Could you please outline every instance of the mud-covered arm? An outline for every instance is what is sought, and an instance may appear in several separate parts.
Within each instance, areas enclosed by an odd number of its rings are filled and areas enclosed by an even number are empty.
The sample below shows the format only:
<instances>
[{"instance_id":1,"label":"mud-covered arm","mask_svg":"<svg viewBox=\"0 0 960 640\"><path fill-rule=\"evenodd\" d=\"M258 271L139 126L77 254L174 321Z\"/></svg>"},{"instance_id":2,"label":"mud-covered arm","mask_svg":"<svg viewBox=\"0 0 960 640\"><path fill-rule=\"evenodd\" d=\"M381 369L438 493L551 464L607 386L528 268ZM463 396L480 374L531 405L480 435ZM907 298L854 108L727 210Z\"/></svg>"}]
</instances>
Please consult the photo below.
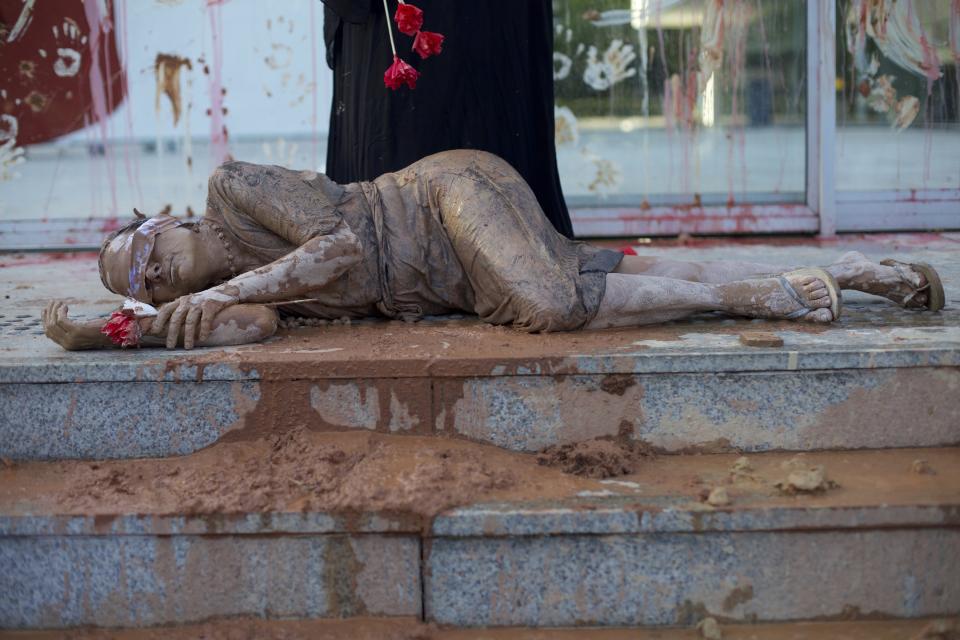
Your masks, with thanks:
<instances>
[{"instance_id":1,"label":"mud-covered arm","mask_svg":"<svg viewBox=\"0 0 960 640\"><path fill-rule=\"evenodd\" d=\"M277 327L277 315L273 309L262 305L249 304L231 306L216 315L210 335L204 340L200 340L196 345L209 347L239 345L259 342L273 335ZM42 311L42 321L45 333L49 338L67 350L86 350L120 348L100 331L106 322L106 318L78 322L69 318L67 305L60 301L53 301ZM161 347L165 345L165 338L148 335L152 328L154 318L143 318L138 321L143 335L139 346L148 347ZM183 334L178 337L178 344L183 344Z\"/></svg>"},{"instance_id":2,"label":"mud-covered arm","mask_svg":"<svg viewBox=\"0 0 960 640\"><path fill-rule=\"evenodd\" d=\"M330 234L314 237L292 252L260 268L242 274L210 290L237 298L239 302L280 302L297 298L323 287L338 278L351 267L360 262L363 254L362 244L346 223L341 222Z\"/></svg>"},{"instance_id":3,"label":"mud-covered arm","mask_svg":"<svg viewBox=\"0 0 960 640\"><path fill-rule=\"evenodd\" d=\"M226 308L239 303L259 302L263 303L291 301L323 287L337 278L362 259L363 246L347 224L341 221L330 233L309 238L302 246L269 264L235 277L224 283L200 292L184 296L162 307L151 330L155 336L166 330L168 348L176 347L178 336L183 335L183 347L190 350L194 345L194 336L202 343L208 338L213 327L213 319Z\"/></svg>"}]
</instances>

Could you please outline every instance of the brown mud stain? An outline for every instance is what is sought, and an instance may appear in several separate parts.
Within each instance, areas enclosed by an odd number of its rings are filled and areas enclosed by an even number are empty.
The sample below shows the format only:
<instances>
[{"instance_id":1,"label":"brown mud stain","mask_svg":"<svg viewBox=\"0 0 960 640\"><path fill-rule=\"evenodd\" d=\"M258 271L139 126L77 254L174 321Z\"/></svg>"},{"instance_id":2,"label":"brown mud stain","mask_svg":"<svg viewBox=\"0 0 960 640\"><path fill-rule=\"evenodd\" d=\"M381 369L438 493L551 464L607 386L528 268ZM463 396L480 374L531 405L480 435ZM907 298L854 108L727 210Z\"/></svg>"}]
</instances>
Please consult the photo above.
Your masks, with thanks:
<instances>
[{"instance_id":1,"label":"brown mud stain","mask_svg":"<svg viewBox=\"0 0 960 640\"><path fill-rule=\"evenodd\" d=\"M192 71L192 66L189 59L172 54L158 53L155 58L154 67L156 86L155 108L159 111L161 95L166 95L170 102L173 116L173 125L177 125L182 112L182 101L180 75L182 67Z\"/></svg>"},{"instance_id":2,"label":"brown mud stain","mask_svg":"<svg viewBox=\"0 0 960 640\"><path fill-rule=\"evenodd\" d=\"M29 93L24 100L34 113L44 112L51 102L49 96L40 92L41 91L34 90Z\"/></svg>"},{"instance_id":3,"label":"brown mud stain","mask_svg":"<svg viewBox=\"0 0 960 640\"><path fill-rule=\"evenodd\" d=\"M748 584L733 589L723 600L722 607L725 612L729 612L739 605L744 604L753 599L754 593L752 585Z\"/></svg>"},{"instance_id":4,"label":"brown mud stain","mask_svg":"<svg viewBox=\"0 0 960 640\"><path fill-rule=\"evenodd\" d=\"M364 566L357 558L352 544L348 536L330 536L327 541L324 557L324 581L329 600L328 611L337 612L343 617L367 616L366 605L357 592L357 579L363 570Z\"/></svg>"},{"instance_id":5,"label":"brown mud stain","mask_svg":"<svg viewBox=\"0 0 960 640\"><path fill-rule=\"evenodd\" d=\"M654 457L653 449L643 442L620 438L601 437L590 440L547 447L537 454L536 459L540 465L558 469L565 473L590 478L601 479L627 475L637 472L645 462Z\"/></svg>"},{"instance_id":6,"label":"brown mud stain","mask_svg":"<svg viewBox=\"0 0 960 640\"><path fill-rule=\"evenodd\" d=\"M612 395L623 396L627 389L637 384L635 375L629 374L609 374L604 376L600 384L601 390Z\"/></svg>"}]
</instances>

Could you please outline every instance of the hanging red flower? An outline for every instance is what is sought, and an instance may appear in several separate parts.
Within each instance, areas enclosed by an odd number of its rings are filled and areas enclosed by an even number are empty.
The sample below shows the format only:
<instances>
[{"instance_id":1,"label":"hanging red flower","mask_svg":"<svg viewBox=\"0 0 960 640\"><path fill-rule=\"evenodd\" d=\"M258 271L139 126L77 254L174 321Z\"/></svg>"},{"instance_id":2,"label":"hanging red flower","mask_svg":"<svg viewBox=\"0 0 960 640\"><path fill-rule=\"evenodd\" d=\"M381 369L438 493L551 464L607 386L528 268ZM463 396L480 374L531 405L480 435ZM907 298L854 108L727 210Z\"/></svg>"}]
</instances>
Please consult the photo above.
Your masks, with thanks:
<instances>
[{"instance_id":1,"label":"hanging red flower","mask_svg":"<svg viewBox=\"0 0 960 640\"><path fill-rule=\"evenodd\" d=\"M411 89L415 89L419 73L410 65L395 55L393 62L384 73L384 83L386 87L394 90L399 89L404 83Z\"/></svg>"},{"instance_id":2,"label":"hanging red flower","mask_svg":"<svg viewBox=\"0 0 960 640\"><path fill-rule=\"evenodd\" d=\"M423 11L416 6L402 2L399 2L394 18L398 26L398 30L403 34L412 36L421 29L423 22Z\"/></svg>"},{"instance_id":3,"label":"hanging red flower","mask_svg":"<svg viewBox=\"0 0 960 640\"><path fill-rule=\"evenodd\" d=\"M142 335L141 328L135 316L126 314L122 311L114 311L101 329L101 333L108 336L113 343L122 347L138 346Z\"/></svg>"},{"instance_id":4,"label":"hanging red flower","mask_svg":"<svg viewBox=\"0 0 960 640\"><path fill-rule=\"evenodd\" d=\"M432 55L440 54L445 36L438 33L423 31L418 31L413 44L412 50L417 52L423 60Z\"/></svg>"}]
</instances>

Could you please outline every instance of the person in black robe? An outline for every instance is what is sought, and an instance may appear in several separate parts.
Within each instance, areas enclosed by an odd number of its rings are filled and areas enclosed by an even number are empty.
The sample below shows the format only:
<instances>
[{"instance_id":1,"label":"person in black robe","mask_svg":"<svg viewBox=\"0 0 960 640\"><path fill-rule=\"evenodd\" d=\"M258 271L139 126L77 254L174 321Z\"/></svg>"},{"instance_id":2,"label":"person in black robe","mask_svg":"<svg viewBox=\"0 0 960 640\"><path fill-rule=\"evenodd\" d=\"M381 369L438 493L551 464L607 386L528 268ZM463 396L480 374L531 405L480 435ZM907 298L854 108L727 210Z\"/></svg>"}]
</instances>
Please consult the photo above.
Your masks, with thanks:
<instances>
[{"instance_id":1,"label":"person in black robe","mask_svg":"<svg viewBox=\"0 0 960 640\"><path fill-rule=\"evenodd\" d=\"M531 187L547 218L558 232L572 239L573 231L558 175L554 136L553 49L553 10L551 0L484 0L478 3L449 0L415 0L424 13L424 29L445 35L442 54L423 60L410 49L414 38L400 34L392 22L398 55L421 73L416 89L387 90L382 76L393 59L382 0L325 0L324 31L327 62L333 71L334 81L326 167L327 176L339 183L366 181L388 172L394 172L426 156L445 150L466 148L492 152L511 164ZM391 21L397 7L397 0L388 0Z\"/></svg>"}]
</instances>

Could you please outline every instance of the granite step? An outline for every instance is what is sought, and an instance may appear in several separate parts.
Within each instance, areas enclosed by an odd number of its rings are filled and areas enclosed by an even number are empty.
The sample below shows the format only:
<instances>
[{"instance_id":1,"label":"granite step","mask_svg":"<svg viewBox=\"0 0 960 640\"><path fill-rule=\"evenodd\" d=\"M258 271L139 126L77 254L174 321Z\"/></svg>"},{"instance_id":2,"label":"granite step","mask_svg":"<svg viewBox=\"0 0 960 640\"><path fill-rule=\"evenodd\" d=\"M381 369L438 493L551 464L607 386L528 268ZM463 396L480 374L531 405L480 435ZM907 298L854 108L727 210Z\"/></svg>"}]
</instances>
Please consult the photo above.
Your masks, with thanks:
<instances>
[{"instance_id":1,"label":"granite step","mask_svg":"<svg viewBox=\"0 0 960 640\"><path fill-rule=\"evenodd\" d=\"M851 325L809 329L793 324L707 319L662 327L533 336L468 320L435 320L412 325L394 322L368 322L285 331L267 344L233 349L168 352L161 350L66 353L39 336L20 335L14 347L0 352L0 456L23 460L153 457L191 453L236 432L275 431L299 424L315 429L458 435L520 452L598 436L623 434L663 451L721 450L762 451L944 446L960 443L960 320L919 314L911 326L869 326L846 316ZM746 346L758 333L772 334L783 346Z\"/></svg>"},{"instance_id":2,"label":"granite step","mask_svg":"<svg viewBox=\"0 0 960 640\"><path fill-rule=\"evenodd\" d=\"M735 448L745 451L843 449L940 446L960 443L960 244L951 234L844 236L823 245L809 240L778 240L769 246L722 241L699 241L688 247L667 245L641 247L643 254L683 260L770 260L795 264L827 264L853 248L879 260L886 257L936 264L946 288L947 308L938 313L906 311L876 297L844 291L844 315L826 328L795 323L740 320L706 315L661 326L592 332L529 335L467 319L433 319L412 325L396 322L361 322L284 330L266 344L224 350L67 352L43 336L37 321L48 300L68 296L71 317L105 316L120 300L102 289L95 254L5 256L0 268L5 297L0 303L0 456L21 459L125 458L187 454L244 431L266 432L300 424L316 429L458 435L518 451L534 451L550 445L605 435L625 434L665 451Z\"/></svg>"},{"instance_id":3,"label":"granite step","mask_svg":"<svg viewBox=\"0 0 960 640\"><path fill-rule=\"evenodd\" d=\"M156 486L145 480L142 496L92 492L72 507L55 499L73 488L75 463L25 463L0 471L0 628L54 628L86 625L130 627L193 623L219 616L286 618L406 616L453 627L688 626L709 615L726 624L860 618L919 618L957 614L960 602L960 448L820 452L799 456L775 452L751 454L745 464L732 454L662 456L645 462L633 474L605 480L571 479L561 496L548 486L518 489L509 499L488 499L480 488L476 500L423 521L395 509L361 513L350 510L253 510L197 513L195 504L171 505ZM774 483L821 464L827 481L817 492L781 492ZM111 469L133 476L147 472L143 461L118 461ZM729 505L701 499L717 486L727 490ZM147 506L137 510L117 509L129 498ZM369 478L370 484L396 482L396 478Z\"/></svg>"},{"instance_id":4,"label":"granite step","mask_svg":"<svg viewBox=\"0 0 960 640\"><path fill-rule=\"evenodd\" d=\"M586 637L597 640L700 640L704 637L694 628L653 629L647 628L611 628L581 627L538 630L529 628L475 629L455 628L426 625L417 620L408 618L375 618L288 620L266 620L254 618L234 618L180 626L166 626L147 629L84 629L71 632L71 640L192 640L198 638L256 638L260 640L381 640L388 638L426 640L579 640ZM725 640L937 640L944 637L935 635L940 629L960 629L960 618L938 618L938 619L805 622L754 624L726 624L719 626ZM62 630L43 631L10 631L3 635L11 640L53 640L62 638Z\"/></svg>"}]
</instances>

